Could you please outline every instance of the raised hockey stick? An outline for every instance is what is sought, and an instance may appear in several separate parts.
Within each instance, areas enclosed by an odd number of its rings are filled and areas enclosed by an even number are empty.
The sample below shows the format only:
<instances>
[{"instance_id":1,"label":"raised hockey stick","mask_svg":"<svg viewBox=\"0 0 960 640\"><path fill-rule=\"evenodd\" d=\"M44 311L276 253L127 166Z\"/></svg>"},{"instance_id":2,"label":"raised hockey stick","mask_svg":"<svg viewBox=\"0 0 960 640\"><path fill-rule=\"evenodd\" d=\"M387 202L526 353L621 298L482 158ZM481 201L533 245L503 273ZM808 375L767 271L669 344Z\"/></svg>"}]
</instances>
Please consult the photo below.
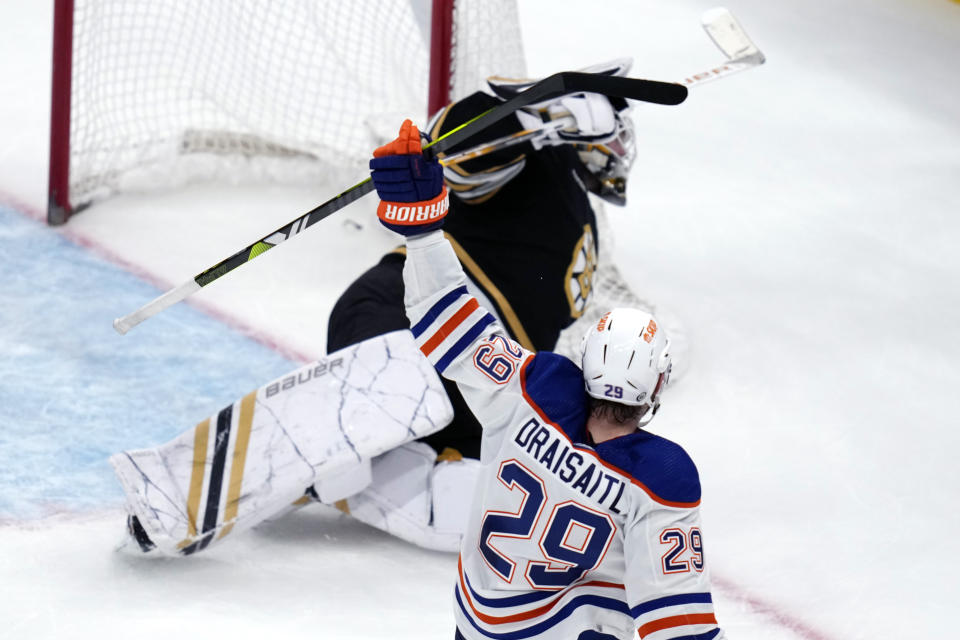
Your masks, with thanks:
<instances>
[{"instance_id":1,"label":"raised hockey stick","mask_svg":"<svg viewBox=\"0 0 960 640\"><path fill-rule=\"evenodd\" d=\"M575 125L575 120L572 116L556 119L546 123L541 128L524 130L490 141L486 142L471 148L448 155L440 159L442 165L456 164L477 158L492 152L524 142L546 138L551 132Z\"/></svg>"},{"instance_id":2,"label":"raised hockey stick","mask_svg":"<svg viewBox=\"0 0 960 640\"><path fill-rule=\"evenodd\" d=\"M728 59L723 65L688 76L681 83L688 87L701 84L761 65L765 62L765 56L747 35L737 20L726 8L719 7L706 11L701 18L702 26L715 44Z\"/></svg>"},{"instance_id":3,"label":"raised hockey stick","mask_svg":"<svg viewBox=\"0 0 960 640\"><path fill-rule=\"evenodd\" d=\"M701 18L703 28L727 59L722 65L686 77L681 83L688 87L700 85L763 64L766 58L746 34L737 20L726 8L718 7L705 12ZM546 138L551 132L574 123L573 118L562 118L545 124L542 128L525 130L447 156L441 160L442 164L449 165L467 161L519 143Z\"/></svg>"},{"instance_id":4,"label":"raised hockey stick","mask_svg":"<svg viewBox=\"0 0 960 640\"><path fill-rule=\"evenodd\" d=\"M519 108L570 93L581 92L596 93L665 105L681 104L687 97L687 88L681 84L577 72L561 72L545 78L509 100L481 114L427 145L425 153L433 157L508 116ZM338 195L160 296L128 315L115 319L112 326L122 335L146 319L173 305L295 235L374 190L372 182L369 177Z\"/></svg>"}]
</instances>

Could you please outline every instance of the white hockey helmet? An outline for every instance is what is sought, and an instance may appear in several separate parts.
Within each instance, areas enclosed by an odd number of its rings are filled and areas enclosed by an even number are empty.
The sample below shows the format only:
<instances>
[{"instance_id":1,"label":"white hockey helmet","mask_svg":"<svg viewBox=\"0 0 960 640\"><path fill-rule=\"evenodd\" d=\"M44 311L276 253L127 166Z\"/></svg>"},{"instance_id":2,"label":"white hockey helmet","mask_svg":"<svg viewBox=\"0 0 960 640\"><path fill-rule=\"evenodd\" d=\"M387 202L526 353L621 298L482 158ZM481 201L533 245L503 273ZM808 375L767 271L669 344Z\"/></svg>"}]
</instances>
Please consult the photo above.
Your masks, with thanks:
<instances>
[{"instance_id":1,"label":"white hockey helmet","mask_svg":"<svg viewBox=\"0 0 960 640\"><path fill-rule=\"evenodd\" d=\"M630 308L617 308L604 315L595 326L588 330L583 339L581 348L582 366L586 391L591 397L626 405L647 407L640 424L647 424L658 409L660 394L668 381L671 368L670 341L653 316L642 310Z\"/></svg>"}]
</instances>

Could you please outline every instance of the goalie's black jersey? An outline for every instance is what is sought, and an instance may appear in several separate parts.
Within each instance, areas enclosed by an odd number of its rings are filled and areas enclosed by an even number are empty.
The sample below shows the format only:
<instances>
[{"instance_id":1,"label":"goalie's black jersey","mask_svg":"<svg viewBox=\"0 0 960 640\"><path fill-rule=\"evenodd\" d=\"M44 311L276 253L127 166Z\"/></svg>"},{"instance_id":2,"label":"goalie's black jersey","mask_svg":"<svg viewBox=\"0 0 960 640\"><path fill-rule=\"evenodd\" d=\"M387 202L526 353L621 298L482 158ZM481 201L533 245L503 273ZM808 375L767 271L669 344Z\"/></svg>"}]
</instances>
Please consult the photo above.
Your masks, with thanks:
<instances>
[{"instance_id":1,"label":"goalie's black jersey","mask_svg":"<svg viewBox=\"0 0 960 640\"><path fill-rule=\"evenodd\" d=\"M572 146L560 146L534 150L529 143L520 143L444 169L451 198L444 229L469 278L488 299L484 303L494 309L513 339L532 351L553 349L560 332L581 314L589 298L592 277L597 262L596 219L578 174L582 166ZM333 308L328 329L328 352L392 330L410 327L404 311L402 271L404 259L402 249L389 254L350 285ZM454 447L467 456L478 457L481 430L452 383L446 387L456 410L453 424L425 440L435 448ZM498 98L479 92L444 109L433 118L429 133L433 139L499 103ZM522 128L513 116L452 148L447 155L517 132Z\"/></svg>"}]
</instances>

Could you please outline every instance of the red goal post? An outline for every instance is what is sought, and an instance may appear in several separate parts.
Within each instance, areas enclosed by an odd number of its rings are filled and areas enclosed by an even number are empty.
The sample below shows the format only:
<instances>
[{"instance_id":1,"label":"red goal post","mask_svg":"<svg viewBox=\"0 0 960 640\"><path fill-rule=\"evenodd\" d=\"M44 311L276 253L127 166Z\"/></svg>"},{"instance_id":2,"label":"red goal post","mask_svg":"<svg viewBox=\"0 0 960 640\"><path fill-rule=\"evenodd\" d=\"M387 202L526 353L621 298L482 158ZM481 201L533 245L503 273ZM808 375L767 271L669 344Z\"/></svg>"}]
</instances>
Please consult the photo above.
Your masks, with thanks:
<instances>
[{"instance_id":1,"label":"red goal post","mask_svg":"<svg viewBox=\"0 0 960 640\"><path fill-rule=\"evenodd\" d=\"M515 0L233 0L224 3L199 0L55 0L48 221L58 225L89 204L119 192L164 188L204 179L306 183L335 180L347 184L363 171L370 150L388 140L404 117L422 118L421 125L433 111L480 88L489 75L526 76Z\"/></svg>"}]
</instances>

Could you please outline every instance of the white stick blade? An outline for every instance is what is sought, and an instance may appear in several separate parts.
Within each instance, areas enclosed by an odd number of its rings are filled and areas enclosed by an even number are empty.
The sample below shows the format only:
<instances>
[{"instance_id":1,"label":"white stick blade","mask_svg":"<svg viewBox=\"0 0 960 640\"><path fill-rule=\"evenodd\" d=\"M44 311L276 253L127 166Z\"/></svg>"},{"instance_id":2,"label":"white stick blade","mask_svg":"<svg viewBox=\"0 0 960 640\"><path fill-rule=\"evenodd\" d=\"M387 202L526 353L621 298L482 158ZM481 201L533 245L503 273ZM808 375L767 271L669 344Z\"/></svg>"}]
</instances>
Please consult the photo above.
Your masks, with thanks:
<instances>
[{"instance_id":1,"label":"white stick blade","mask_svg":"<svg viewBox=\"0 0 960 640\"><path fill-rule=\"evenodd\" d=\"M137 310L113 321L113 328L122 335L126 334L129 330L148 318L158 313L189 296L202 288L193 280L188 280L179 286L166 292Z\"/></svg>"},{"instance_id":2,"label":"white stick blade","mask_svg":"<svg viewBox=\"0 0 960 640\"><path fill-rule=\"evenodd\" d=\"M739 23L727 8L718 7L707 11L702 15L702 24L708 35L728 59L735 60L756 56L758 65L763 63L764 56L744 31Z\"/></svg>"}]
</instances>

